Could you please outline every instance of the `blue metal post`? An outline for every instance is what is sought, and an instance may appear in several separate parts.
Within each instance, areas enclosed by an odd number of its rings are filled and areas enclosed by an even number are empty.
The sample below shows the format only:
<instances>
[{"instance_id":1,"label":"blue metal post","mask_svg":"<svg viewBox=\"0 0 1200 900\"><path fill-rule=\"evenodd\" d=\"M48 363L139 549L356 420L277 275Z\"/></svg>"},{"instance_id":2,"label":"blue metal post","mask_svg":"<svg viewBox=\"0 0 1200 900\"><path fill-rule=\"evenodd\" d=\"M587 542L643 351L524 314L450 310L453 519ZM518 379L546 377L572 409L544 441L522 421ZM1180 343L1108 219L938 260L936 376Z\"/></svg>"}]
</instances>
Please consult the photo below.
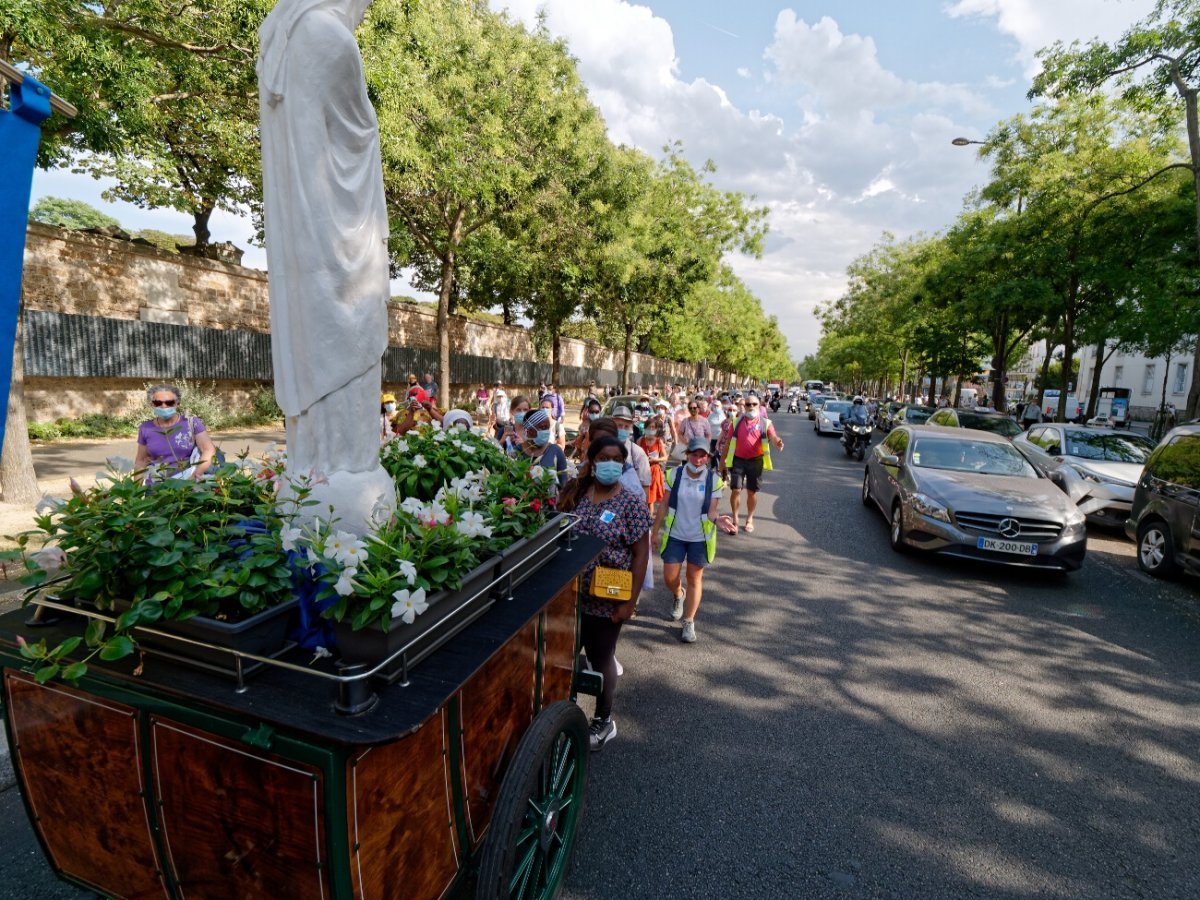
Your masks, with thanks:
<instances>
[{"instance_id":1,"label":"blue metal post","mask_svg":"<svg viewBox=\"0 0 1200 900\"><path fill-rule=\"evenodd\" d=\"M27 74L21 84L10 82L9 110L0 110L0 447L3 446L12 373L12 365L21 293L23 260L33 172L41 135L40 125L51 113L51 91Z\"/></svg>"}]
</instances>

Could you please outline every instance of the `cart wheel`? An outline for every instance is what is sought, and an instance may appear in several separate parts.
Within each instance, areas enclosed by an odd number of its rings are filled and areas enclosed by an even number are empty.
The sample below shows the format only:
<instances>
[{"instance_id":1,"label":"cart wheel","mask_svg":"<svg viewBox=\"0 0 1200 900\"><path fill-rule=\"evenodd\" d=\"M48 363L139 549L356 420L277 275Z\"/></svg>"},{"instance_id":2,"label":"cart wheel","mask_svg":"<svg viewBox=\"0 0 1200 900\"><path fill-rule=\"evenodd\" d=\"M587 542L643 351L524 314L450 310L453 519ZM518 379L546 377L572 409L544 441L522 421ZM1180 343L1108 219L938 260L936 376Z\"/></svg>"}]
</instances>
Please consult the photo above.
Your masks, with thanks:
<instances>
[{"instance_id":1,"label":"cart wheel","mask_svg":"<svg viewBox=\"0 0 1200 900\"><path fill-rule=\"evenodd\" d=\"M587 719L580 708L570 701L558 701L541 712L521 740L503 780L481 859L476 895L479 900L538 898L544 900L557 896L568 867L583 806L589 752Z\"/></svg>"}]
</instances>

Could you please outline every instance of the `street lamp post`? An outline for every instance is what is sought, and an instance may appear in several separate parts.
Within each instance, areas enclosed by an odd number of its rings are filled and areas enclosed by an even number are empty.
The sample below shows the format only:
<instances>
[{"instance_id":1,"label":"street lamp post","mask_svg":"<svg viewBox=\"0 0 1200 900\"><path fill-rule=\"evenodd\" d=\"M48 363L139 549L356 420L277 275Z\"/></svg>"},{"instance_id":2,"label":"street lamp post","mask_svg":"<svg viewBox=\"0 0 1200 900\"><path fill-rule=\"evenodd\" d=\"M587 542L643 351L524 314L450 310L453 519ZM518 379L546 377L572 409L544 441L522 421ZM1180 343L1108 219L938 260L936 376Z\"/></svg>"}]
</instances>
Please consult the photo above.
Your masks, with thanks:
<instances>
[{"instance_id":1,"label":"street lamp post","mask_svg":"<svg viewBox=\"0 0 1200 900\"><path fill-rule=\"evenodd\" d=\"M968 139L960 136L952 139L951 143L956 146L967 146L973 144L977 144L982 145L986 143L985 141Z\"/></svg>"}]
</instances>

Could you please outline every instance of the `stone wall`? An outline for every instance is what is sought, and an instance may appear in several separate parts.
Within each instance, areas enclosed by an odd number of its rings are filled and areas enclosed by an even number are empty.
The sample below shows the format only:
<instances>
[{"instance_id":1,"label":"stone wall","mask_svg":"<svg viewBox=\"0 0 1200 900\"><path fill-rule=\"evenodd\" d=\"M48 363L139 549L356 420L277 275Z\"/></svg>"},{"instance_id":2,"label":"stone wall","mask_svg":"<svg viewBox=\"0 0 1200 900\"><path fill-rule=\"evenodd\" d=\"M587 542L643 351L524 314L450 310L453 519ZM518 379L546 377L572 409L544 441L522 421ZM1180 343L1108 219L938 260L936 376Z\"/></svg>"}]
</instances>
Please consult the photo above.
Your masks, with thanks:
<instances>
[{"instance_id":1,"label":"stone wall","mask_svg":"<svg viewBox=\"0 0 1200 900\"><path fill-rule=\"evenodd\" d=\"M149 244L30 223L27 234L22 298L26 312L26 399L31 422L98 412L118 413L140 404L146 381L184 377L216 384L231 405L242 406L254 386L269 378L269 365L261 382L230 379L215 371L207 347L237 353L241 345L230 332L270 334L267 273L233 264L162 251ZM501 379L513 390L529 390L550 377L549 354L538 354L527 329L452 317L451 342L453 352L451 397L464 397L483 379ZM400 386L407 368L427 369L436 357L436 317L432 309L396 302L388 305L390 351L384 363L388 386ZM31 354L47 352L36 331L47 322L75 324L64 333L117 335L122 341L122 359L146 358L165 348L148 344L140 356L137 341L179 341L194 350L175 353L173 370L125 371L127 364L101 366L96 359L107 348L63 346L60 334L53 366ZM561 340L562 391L577 395L593 379L602 385L619 383L622 355L595 343L565 338ZM698 367L635 353L630 363L633 384L695 381ZM735 384L735 376L713 372L707 380L722 384ZM96 319L121 320L132 324L100 328Z\"/></svg>"}]
</instances>

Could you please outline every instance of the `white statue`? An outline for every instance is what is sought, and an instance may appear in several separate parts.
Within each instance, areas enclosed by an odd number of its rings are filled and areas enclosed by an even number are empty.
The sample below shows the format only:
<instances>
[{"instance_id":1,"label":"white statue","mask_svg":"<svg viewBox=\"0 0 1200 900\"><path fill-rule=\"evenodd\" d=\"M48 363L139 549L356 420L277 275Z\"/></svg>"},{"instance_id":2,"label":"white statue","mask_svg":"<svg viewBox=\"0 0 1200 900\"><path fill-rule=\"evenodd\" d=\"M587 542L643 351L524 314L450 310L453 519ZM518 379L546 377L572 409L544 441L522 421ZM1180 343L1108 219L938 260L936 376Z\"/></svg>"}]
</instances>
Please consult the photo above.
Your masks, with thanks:
<instances>
[{"instance_id":1,"label":"white statue","mask_svg":"<svg viewBox=\"0 0 1200 900\"><path fill-rule=\"evenodd\" d=\"M375 510L395 508L394 485L379 463L378 404L382 357L388 342L386 303L389 296L388 229L377 120L366 91L361 56L353 34L372 0L280 0L260 27L259 81L264 204L275 392L286 419L289 474L318 476L309 515L327 516L331 505L342 529L365 533Z\"/></svg>"}]
</instances>

